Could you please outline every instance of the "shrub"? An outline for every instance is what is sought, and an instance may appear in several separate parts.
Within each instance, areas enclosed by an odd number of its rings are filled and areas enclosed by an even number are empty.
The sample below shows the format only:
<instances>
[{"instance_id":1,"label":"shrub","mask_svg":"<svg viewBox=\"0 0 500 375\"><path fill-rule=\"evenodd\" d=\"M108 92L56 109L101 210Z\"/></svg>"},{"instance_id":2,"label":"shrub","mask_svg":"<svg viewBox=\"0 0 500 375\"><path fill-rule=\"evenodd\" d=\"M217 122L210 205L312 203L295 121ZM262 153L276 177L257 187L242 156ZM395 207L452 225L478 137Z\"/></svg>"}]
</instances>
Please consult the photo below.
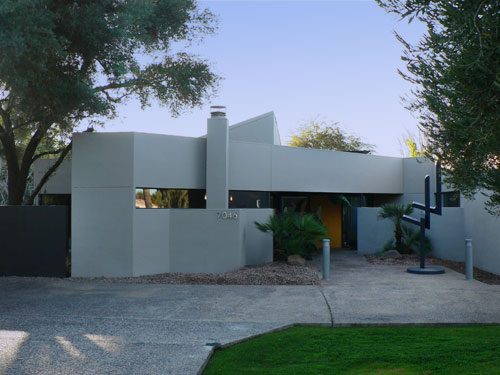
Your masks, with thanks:
<instances>
[{"instance_id":1,"label":"shrub","mask_svg":"<svg viewBox=\"0 0 500 375\"><path fill-rule=\"evenodd\" d=\"M256 227L263 232L273 232L275 257L278 259L286 259L289 255L296 254L304 256L310 255L313 250L316 249L315 240L326 235L327 231L322 222L312 214L301 215L299 214L282 213L271 216L267 223L261 223L255 222Z\"/></svg>"},{"instance_id":2,"label":"shrub","mask_svg":"<svg viewBox=\"0 0 500 375\"><path fill-rule=\"evenodd\" d=\"M420 230L416 229L406 226L402 226L402 246L405 252L405 253L409 253L413 252L419 254L420 250ZM430 239L426 235L425 239L424 250L427 255L432 251Z\"/></svg>"},{"instance_id":3,"label":"shrub","mask_svg":"<svg viewBox=\"0 0 500 375\"><path fill-rule=\"evenodd\" d=\"M393 247L401 253L405 252L402 245L402 219L403 215L410 215L413 211L412 204L405 205L394 203L389 203L381 206L381 210L377 217L380 219L385 219L387 218L394 222L394 233L395 247Z\"/></svg>"}]
</instances>

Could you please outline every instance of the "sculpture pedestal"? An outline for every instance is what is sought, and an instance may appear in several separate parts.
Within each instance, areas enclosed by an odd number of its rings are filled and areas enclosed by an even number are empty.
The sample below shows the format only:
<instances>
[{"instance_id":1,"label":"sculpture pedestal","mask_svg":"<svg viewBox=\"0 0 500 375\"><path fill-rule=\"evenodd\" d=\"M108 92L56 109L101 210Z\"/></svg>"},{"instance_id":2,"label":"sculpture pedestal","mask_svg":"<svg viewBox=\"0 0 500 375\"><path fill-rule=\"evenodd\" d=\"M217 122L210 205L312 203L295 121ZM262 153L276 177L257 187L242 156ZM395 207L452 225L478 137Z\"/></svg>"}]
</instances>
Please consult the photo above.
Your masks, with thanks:
<instances>
[{"instance_id":1,"label":"sculpture pedestal","mask_svg":"<svg viewBox=\"0 0 500 375\"><path fill-rule=\"evenodd\" d=\"M427 267L423 268L417 267L409 267L407 270L408 273L419 274L441 274L445 273L445 271L443 267L438 267L432 266L434 267Z\"/></svg>"}]
</instances>

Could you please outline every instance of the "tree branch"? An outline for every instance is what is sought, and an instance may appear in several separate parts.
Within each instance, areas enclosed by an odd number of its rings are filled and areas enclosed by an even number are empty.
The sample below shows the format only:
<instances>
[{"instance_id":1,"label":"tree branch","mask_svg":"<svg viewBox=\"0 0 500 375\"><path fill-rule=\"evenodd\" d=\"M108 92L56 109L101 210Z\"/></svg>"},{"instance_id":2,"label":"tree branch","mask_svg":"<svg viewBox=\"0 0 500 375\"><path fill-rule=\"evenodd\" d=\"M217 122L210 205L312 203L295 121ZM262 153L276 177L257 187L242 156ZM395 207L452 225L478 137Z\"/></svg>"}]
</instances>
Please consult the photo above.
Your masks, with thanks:
<instances>
[{"instance_id":1,"label":"tree branch","mask_svg":"<svg viewBox=\"0 0 500 375\"><path fill-rule=\"evenodd\" d=\"M66 156L72 148L72 140L62 151L60 155L54 164L49 168L40 181L28 199L26 203L28 205L33 205L34 200L44 185L49 179L54 172L64 160Z\"/></svg>"},{"instance_id":2,"label":"tree branch","mask_svg":"<svg viewBox=\"0 0 500 375\"><path fill-rule=\"evenodd\" d=\"M43 152L34 156L32 159L32 163L36 161L38 159L44 156L49 155L53 155L58 154L63 151L64 151L65 148L62 148L52 151Z\"/></svg>"},{"instance_id":3,"label":"tree branch","mask_svg":"<svg viewBox=\"0 0 500 375\"><path fill-rule=\"evenodd\" d=\"M107 90L114 89L126 88L149 85L148 84L148 82L144 80L140 79L133 79L131 80L119 83L111 83L107 85L95 87L93 91L99 92L103 92Z\"/></svg>"},{"instance_id":4,"label":"tree branch","mask_svg":"<svg viewBox=\"0 0 500 375\"><path fill-rule=\"evenodd\" d=\"M40 181L28 199L26 203L28 205L33 205L34 200L44 185L49 179L54 172L59 166L63 161L69 152L72 148L72 141L62 150L61 149L61 153L55 163L49 168ZM91 126L83 132L93 132L94 130Z\"/></svg>"}]
</instances>

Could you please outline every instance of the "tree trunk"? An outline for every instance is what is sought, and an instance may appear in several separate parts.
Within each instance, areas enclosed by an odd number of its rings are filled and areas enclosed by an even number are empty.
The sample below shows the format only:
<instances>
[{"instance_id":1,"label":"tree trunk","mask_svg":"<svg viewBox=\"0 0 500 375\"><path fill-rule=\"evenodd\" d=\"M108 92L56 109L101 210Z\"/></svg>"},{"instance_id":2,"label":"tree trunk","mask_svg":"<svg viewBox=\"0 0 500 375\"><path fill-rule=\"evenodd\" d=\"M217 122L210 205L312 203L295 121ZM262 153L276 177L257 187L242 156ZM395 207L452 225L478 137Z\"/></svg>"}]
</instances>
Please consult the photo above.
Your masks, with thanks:
<instances>
[{"instance_id":1,"label":"tree trunk","mask_svg":"<svg viewBox=\"0 0 500 375\"><path fill-rule=\"evenodd\" d=\"M152 201L151 197L150 190L149 188L144 188L143 191L144 191L145 207L148 208L152 208Z\"/></svg>"},{"instance_id":2,"label":"tree trunk","mask_svg":"<svg viewBox=\"0 0 500 375\"><path fill-rule=\"evenodd\" d=\"M398 226L396 226L395 231L395 236L396 248L401 254L402 250L402 243L401 228Z\"/></svg>"},{"instance_id":3,"label":"tree trunk","mask_svg":"<svg viewBox=\"0 0 500 375\"><path fill-rule=\"evenodd\" d=\"M24 176L20 168L14 140L10 133L4 132L0 135L0 140L2 144L8 172L7 177L8 203L10 205L22 205L24 193L27 183L27 175Z\"/></svg>"}]
</instances>

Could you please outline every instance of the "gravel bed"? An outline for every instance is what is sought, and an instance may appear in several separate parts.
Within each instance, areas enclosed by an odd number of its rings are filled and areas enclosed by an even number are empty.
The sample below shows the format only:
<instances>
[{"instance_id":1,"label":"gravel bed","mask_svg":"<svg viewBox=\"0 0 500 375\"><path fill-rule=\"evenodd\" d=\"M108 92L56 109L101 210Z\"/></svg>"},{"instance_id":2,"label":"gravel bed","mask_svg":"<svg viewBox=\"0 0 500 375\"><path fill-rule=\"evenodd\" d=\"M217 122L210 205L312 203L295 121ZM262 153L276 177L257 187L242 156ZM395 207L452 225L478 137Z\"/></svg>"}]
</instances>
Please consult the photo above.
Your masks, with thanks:
<instances>
[{"instance_id":1,"label":"gravel bed","mask_svg":"<svg viewBox=\"0 0 500 375\"><path fill-rule=\"evenodd\" d=\"M312 267L306 266L292 265L285 262L274 262L256 266L248 266L231 272L221 273L188 274L180 273L166 273L148 276L134 277L108 278L74 278L68 279L74 281L81 281L98 280L113 283L134 283L157 284L196 284L219 285L319 285L318 271Z\"/></svg>"},{"instance_id":2,"label":"gravel bed","mask_svg":"<svg viewBox=\"0 0 500 375\"><path fill-rule=\"evenodd\" d=\"M364 255L368 262L373 264L392 265L419 266L420 262L419 256L415 254L404 254L399 258L383 259L379 256L374 254L372 255ZM436 265L443 266L465 275L465 263L463 262L452 261L430 256L426 256L426 265ZM500 285L500 275L494 274L475 267L474 268L474 279L487 284L496 285Z\"/></svg>"}]
</instances>

